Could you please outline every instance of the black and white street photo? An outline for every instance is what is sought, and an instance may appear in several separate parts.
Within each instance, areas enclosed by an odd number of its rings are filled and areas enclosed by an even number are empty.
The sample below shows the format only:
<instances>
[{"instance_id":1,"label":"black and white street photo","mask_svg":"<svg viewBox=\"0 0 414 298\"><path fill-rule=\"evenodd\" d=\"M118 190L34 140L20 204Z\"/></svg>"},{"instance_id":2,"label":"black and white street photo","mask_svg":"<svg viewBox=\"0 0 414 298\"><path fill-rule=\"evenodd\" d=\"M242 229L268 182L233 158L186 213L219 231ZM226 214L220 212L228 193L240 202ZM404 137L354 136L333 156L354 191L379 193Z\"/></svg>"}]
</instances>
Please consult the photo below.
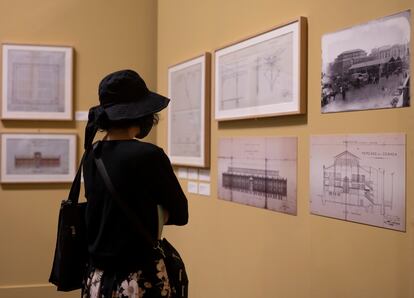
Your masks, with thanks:
<instances>
[{"instance_id":1,"label":"black and white street photo","mask_svg":"<svg viewBox=\"0 0 414 298\"><path fill-rule=\"evenodd\" d=\"M410 107L410 10L393 15L333 33L327 34L322 37L322 62L321 85L321 113L404 107Z\"/></svg>"}]
</instances>

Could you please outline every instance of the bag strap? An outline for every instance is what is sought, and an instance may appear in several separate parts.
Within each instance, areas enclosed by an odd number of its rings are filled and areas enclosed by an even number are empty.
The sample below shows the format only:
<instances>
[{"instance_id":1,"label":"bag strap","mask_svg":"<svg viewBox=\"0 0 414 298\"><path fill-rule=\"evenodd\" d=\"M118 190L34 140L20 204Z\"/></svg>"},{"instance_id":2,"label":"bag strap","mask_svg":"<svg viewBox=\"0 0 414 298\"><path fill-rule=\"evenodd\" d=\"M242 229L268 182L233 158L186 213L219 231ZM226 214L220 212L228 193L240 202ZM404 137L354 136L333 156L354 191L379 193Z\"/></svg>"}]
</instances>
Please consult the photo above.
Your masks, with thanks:
<instances>
[{"instance_id":1,"label":"bag strap","mask_svg":"<svg viewBox=\"0 0 414 298\"><path fill-rule=\"evenodd\" d=\"M129 220L133 223L137 231L144 237L145 241L151 245L152 247L156 247L157 245L152 238L149 232L145 228L137 216L131 210L127 205L121 198L118 193L115 189L109 176L106 170L106 168L101 158L94 157L95 162L97 167L100 174L103 179L106 186L110 192L112 197L125 214Z\"/></svg>"},{"instance_id":2,"label":"bag strap","mask_svg":"<svg viewBox=\"0 0 414 298\"><path fill-rule=\"evenodd\" d=\"M76 174L72 184L71 187L67 201L69 203L73 204L77 204L79 199L81 182L82 166L88 151L86 149L82 157Z\"/></svg>"}]
</instances>

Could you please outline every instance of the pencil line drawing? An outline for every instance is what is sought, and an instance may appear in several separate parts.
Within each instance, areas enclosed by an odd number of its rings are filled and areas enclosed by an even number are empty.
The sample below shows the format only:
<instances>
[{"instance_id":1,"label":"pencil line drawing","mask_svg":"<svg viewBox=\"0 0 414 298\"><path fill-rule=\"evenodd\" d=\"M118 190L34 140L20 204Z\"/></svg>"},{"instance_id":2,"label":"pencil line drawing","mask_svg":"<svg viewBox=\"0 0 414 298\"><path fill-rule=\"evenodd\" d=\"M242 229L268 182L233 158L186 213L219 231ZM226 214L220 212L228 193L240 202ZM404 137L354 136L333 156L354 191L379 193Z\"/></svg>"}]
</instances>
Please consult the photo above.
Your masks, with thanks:
<instances>
[{"instance_id":1,"label":"pencil line drawing","mask_svg":"<svg viewBox=\"0 0 414 298\"><path fill-rule=\"evenodd\" d=\"M349 221L359 222L399 230L405 229L405 182L404 143L403 136L383 137L368 137L364 140L360 138L346 137L342 139L337 138L332 142L327 138L314 138L312 142L311 183L312 194L311 201L312 212L316 214L325 215ZM331 151L325 148L331 146ZM326 154L322 159L321 153ZM322 172L317 176L316 171ZM318 176L322 179L312 178ZM332 154L335 150L338 154ZM319 186L314 184L319 182Z\"/></svg>"},{"instance_id":2,"label":"pencil line drawing","mask_svg":"<svg viewBox=\"0 0 414 298\"><path fill-rule=\"evenodd\" d=\"M173 100L171 107L171 153L175 155L193 157L200 157L201 155L201 107L201 63L176 72L172 74L172 81L171 96Z\"/></svg>"},{"instance_id":3,"label":"pencil line drawing","mask_svg":"<svg viewBox=\"0 0 414 298\"><path fill-rule=\"evenodd\" d=\"M292 77L293 59L291 53L293 45L292 33L264 42L254 45L220 57L219 64L220 83L221 89L219 102L221 110L235 109L286 102L291 101L293 92Z\"/></svg>"},{"instance_id":4,"label":"pencil line drawing","mask_svg":"<svg viewBox=\"0 0 414 298\"><path fill-rule=\"evenodd\" d=\"M209 160L208 146L209 140L209 125L206 124L208 121L210 89L210 71L211 53L204 53L203 55L169 67L168 72L168 94L171 100L168 110L168 154L172 163L176 165L184 165L204 167L208 166Z\"/></svg>"},{"instance_id":5,"label":"pencil line drawing","mask_svg":"<svg viewBox=\"0 0 414 298\"><path fill-rule=\"evenodd\" d=\"M215 51L215 72L214 76L215 84L215 119L219 121L249 118L270 117L291 114L300 114L306 112L305 99L306 91L303 82L306 76L306 64L303 60L306 55L306 45L307 23L306 18L300 17L295 20L222 48Z\"/></svg>"},{"instance_id":6,"label":"pencil line drawing","mask_svg":"<svg viewBox=\"0 0 414 298\"><path fill-rule=\"evenodd\" d=\"M297 142L296 138L224 138L220 140L219 149L219 198L238 203L295 215L296 213L296 146Z\"/></svg>"},{"instance_id":7,"label":"pencil line drawing","mask_svg":"<svg viewBox=\"0 0 414 298\"><path fill-rule=\"evenodd\" d=\"M57 47L14 45L6 45L3 45L3 88L2 117L8 119L63 119L67 120L72 118L72 48L68 47Z\"/></svg>"}]
</instances>

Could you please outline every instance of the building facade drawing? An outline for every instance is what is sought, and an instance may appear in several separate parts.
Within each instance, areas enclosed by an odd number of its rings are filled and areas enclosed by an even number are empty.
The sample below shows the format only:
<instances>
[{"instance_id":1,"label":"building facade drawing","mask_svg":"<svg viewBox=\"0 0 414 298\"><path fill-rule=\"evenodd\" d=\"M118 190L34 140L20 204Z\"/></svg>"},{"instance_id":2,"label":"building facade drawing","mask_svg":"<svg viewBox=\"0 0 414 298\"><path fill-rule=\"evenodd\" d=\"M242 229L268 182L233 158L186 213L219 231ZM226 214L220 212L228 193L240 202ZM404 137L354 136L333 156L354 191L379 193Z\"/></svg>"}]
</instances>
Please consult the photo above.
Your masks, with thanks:
<instances>
[{"instance_id":1,"label":"building facade drawing","mask_svg":"<svg viewBox=\"0 0 414 298\"><path fill-rule=\"evenodd\" d=\"M253 169L229 167L227 171L223 173L223 187L229 189L248 193L261 196L266 198L267 197L283 200L287 200L287 179L279 176L279 171L269 170L269 171L257 169Z\"/></svg>"}]
</instances>

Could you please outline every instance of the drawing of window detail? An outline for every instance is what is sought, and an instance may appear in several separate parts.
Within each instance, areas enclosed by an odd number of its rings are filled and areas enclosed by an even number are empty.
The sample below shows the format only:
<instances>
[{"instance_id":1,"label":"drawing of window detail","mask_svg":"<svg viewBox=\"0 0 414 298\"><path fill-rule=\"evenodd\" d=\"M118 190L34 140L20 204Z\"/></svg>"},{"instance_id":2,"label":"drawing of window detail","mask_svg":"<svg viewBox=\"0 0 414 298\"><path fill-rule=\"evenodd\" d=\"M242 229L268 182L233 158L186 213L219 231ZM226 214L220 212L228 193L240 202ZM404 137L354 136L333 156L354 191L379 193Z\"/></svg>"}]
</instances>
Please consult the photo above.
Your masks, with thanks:
<instances>
[{"instance_id":1,"label":"drawing of window detail","mask_svg":"<svg viewBox=\"0 0 414 298\"><path fill-rule=\"evenodd\" d=\"M201 74L202 68L201 64L197 64L171 74L171 95L172 100L171 109L171 154L176 156L201 157L201 138L200 134L201 120Z\"/></svg>"},{"instance_id":2,"label":"drawing of window detail","mask_svg":"<svg viewBox=\"0 0 414 298\"><path fill-rule=\"evenodd\" d=\"M324 215L340 219L373 225L398 230L405 230L405 141L403 135L382 136L376 135L355 135L353 136L321 137L312 137L311 154L311 209L313 214ZM317 174L318 168L321 174Z\"/></svg>"},{"instance_id":3,"label":"drawing of window detail","mask_svg":"<svg viewBox=\"0 0 414 298\"><path fill-rule=\"evenodd\" d=\"M219 198L225 200L247 205L295 215L296 213L296 138L253 138L224 138L220 140L219 149L219 179L218 186Z\"/></svg>"}]
</instances>

